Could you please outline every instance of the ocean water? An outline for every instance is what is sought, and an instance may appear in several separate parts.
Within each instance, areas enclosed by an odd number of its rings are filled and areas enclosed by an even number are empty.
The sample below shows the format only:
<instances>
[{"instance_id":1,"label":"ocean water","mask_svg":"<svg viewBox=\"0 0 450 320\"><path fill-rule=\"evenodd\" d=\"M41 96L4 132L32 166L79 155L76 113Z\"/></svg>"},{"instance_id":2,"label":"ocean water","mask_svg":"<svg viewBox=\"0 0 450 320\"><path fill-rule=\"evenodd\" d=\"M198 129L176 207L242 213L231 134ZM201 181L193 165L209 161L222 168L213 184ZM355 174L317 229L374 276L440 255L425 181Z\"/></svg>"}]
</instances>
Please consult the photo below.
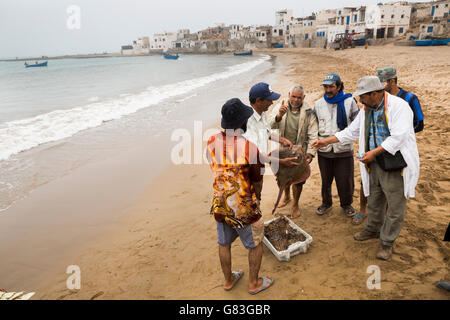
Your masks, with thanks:
<instances>
[{"instance_id":1,"label":"ocean water","mask_svg":"<svg viewBox=\"0 0 450 320\"><path fill-rule=\"evenodd\" d=\"M177 128L192 127L193 121L202 121L204 127L219 122L221 104L231 97L240 97L244 100L251 84L266 77L273 64L269 56L261 55L246 57L236 57L232 55L183 55L177 61L166 60L159 56L50 60L47 68L25 68L22 62L0 62L0 211L3 211L38 187L70 172L81 166L106 158L135 147L139 142L171 133Z\"/></svg>"}]
</instances>

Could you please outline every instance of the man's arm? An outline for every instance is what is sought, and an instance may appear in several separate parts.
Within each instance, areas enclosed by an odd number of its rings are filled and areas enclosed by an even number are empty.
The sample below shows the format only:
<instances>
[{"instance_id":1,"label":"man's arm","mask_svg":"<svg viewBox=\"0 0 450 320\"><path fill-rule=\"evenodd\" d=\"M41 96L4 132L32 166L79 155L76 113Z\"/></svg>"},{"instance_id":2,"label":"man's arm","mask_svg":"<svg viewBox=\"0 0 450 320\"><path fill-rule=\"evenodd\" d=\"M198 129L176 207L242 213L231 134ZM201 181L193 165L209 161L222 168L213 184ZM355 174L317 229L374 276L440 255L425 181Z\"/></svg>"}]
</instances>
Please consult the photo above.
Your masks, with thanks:
<instances>
[{"instance_id":1,"label":"man's arm","mask_svg":"<svg viewBox=\"0 0 450 320\"><path fill-rule=\"evenodd\" d=\"M413 97L410 102L410 107L412 108L414 115L414 130L416 133L422 131L424 127L424 126L423 122L424 118L421 106L418 97L414 94Z\"/></svg>"},{"instance_id":2,"label":"man's arm","mask_svg":"<svg viewBox=\"0 0 450 320\"><path fill-rule=\"evenodd\" d=\"M274 141L279 143L285 147L289 147L291 149L293 146L292 142L285 138L278 135L274 133L272 133L269 137L270 140Z\"/></svg>"},{"instance_id":3,"label":"man's arm","mask_svg":"<svg viewBox=\"0 0 450 320\"><path fill-rule=\"evenodd\" d=\"M313 157L316 155L316 151L311 145L314 141L318 139L318 121L314 111L312 110L311 109L309 116L309 120L307 133L308 141L308 146L306 152L308 156L308 154L312 157L310 162L311 162Z\"/></svg>"}]
</instances>

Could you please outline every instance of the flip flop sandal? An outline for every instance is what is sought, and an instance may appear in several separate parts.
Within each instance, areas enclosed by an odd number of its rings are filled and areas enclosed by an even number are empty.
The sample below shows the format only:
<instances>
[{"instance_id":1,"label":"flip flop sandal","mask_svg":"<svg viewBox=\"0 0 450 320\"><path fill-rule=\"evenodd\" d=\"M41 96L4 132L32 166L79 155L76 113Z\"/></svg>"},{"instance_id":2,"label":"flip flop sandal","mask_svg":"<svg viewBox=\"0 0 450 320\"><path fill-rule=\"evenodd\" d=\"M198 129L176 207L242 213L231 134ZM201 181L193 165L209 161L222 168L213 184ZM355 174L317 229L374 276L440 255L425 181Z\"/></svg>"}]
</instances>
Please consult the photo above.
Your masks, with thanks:
<instances>
[{"instance_id":1,"label":"flip flop sandal","mask_svg":"<svg viewBox=\"0 0 450 320\"><path fill-rule=\"evenodd\" d=\"M232 271L232 275L233 273L235 276L235 278L230 288L227 288L223 287L225 291L229 291L234 288L234 287L243 275L244 273L244 271Z\"/></svg>"},{"instance_id":2,"label":"flip flop sandal","mask_svg":"<svg viewBox=\"0 0 450 320\"><path fill-rule=\"evenodd\" d=\"M354 225L360 225L366 217L367 216L363 214L358 212L359 213L356 213L352 218L352 222L350 222Z\"/></svg>"},{"instance_id":3,"label":"flip flop sandal","mask_svg":"<svg viewBox=\"0 0 450 320\"><path fill-rule=\"evenodd\" d=\"M356 213L355 209L351 206L345 206L347 207L342 207L347 217L353 217Z\"/></svg>"},{"instance_id":4,"label":"flip flop sandal","mask_svg":"<svg viewBox=\"0 0 450 320\"><path fill-rule=\"evenodd\" d=\"M318 207L316 211L317 214L319 215L323 215L325 214L327 210L331 208L331 206L322 205Z\"/></svg>"},{"instance_id":5,"label":"flip flop sandal","mask_svg":"<svg viewBox=\"0 0 450 320\"><path fill-rule=\"evenodd\" d=\"M266 277L262 276L264 277L260 277L260 279L263 279L263 282L262 287L255 291L248 291L248 293L254 295L269 288L274 282L274 279L270 279Z\"/></svg>"}]
</instances>

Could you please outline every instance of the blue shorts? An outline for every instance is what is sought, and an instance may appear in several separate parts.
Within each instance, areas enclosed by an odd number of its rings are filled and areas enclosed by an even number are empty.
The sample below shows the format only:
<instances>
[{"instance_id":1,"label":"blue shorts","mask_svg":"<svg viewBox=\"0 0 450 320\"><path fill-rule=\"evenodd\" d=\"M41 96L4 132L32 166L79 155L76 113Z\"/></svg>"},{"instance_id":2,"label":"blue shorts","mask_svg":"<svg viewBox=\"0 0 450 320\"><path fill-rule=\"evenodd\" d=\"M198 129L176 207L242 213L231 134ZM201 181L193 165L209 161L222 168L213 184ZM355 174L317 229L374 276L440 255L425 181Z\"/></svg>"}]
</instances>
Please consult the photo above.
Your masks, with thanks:
<instances>
[{"instance_id":1,"label":"blue shorts","mask_svg":"<svg viewBox=\"0 0 450 320\"><path fill-rule=\"evenodd\" d=\"M226 246L231 245L238 236L246 249L251 249L257 247L261 242L264 236L264 227L257 228L253 225L258 224L258 221L250 225L249 225L242 229L235 229L231 227L225 223L221 223L217 222L218 244L222 246Z\"/></svg>"}]
</instances>

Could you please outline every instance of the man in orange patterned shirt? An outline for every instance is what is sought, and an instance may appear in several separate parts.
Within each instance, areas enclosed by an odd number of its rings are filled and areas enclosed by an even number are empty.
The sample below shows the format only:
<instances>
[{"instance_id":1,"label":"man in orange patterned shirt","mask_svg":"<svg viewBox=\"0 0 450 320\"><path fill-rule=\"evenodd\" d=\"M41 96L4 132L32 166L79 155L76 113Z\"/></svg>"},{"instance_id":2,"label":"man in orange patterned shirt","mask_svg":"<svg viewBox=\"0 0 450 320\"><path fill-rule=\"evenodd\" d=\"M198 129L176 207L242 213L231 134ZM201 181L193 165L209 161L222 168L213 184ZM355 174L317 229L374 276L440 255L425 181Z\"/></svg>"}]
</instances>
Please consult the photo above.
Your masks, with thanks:
<instances>
[{"instance_id":1,"label":"man in orange patterned shirt","mask_svg":"<svg viewBox=\"0 0 450 320\"><path fill-rule=\"evenodd\" d=\"M239 236L245 248L249 250L249 294L255 294L266 289L271 286L274 280L267 277L258 277L262 256L262 240L264 236L264 226L255 192L254 184L262 179L262 170L264 163L276 160L282 165L290 166L298 164L292 161L296 158L277 159L261 154L255 145L242 136L246 129L247 120L253 113L253 109L245 105L236 97L227 101L222 108L222 117L221 126L225 130L210 138L207 147L207 157L215 177L213 185L214 189L213 203L211 209L211 213L215 218L217 226L220 262L225 279L224 290L231 290L237 282L243 275L243 271L231 271L231 243Z\"/></svg>"}]
</instances>

